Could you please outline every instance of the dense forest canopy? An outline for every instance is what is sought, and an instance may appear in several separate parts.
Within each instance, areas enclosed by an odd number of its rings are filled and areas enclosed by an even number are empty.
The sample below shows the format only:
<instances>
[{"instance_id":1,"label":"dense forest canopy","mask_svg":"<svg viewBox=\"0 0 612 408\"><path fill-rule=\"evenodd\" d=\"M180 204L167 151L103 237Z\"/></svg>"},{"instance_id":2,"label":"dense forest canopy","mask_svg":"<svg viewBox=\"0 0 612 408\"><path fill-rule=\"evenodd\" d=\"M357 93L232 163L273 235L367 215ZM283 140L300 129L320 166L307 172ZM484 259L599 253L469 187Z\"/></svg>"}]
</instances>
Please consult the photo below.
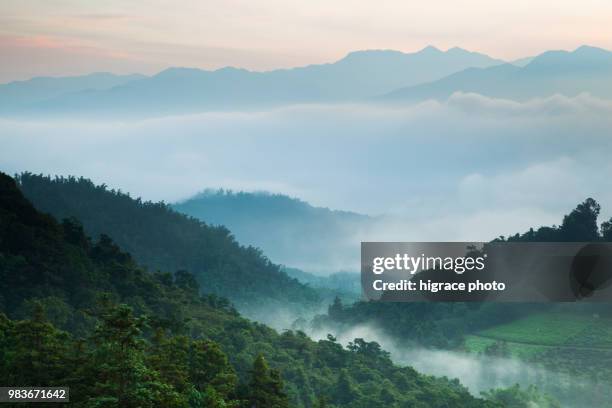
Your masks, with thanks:
<instances>
[{"instance_id":1,"label":"dense forest canopy","mask_svg":"<svg viewBox=\"0 0 612 408\"><path fill-rule=\"evenodd\" d=\"M302 332L287 331L281 334L240 317L227 301L214 295L201 296L197 281L188 271L150 273L139 266L131 256L105 234L95 241L90 239L76 219L66 219L60 223L50 216L39 212L26 200L10 177L0 174L0 340L0 383L18 386L33 385L67 385L71 387L71 404L86 407L290 407L501 407L494 392L485 399L475 398L456 380L421 375L412 369L395 366L378 344L357 339L344 349L332 336L315 343ZM519 389L512 392L518 400L526 395Z\"/></svg>"},{"instance_id":2,"label":"dense forest canopy","mask_svg":"<svg viewBox=\"0 0 612 408\"><path fill-rule=\"evenodd\" d=\"M153 271L157 270L172 271L184 269L194 274L205 292L217 294L228 298L242 309L254 308L264 302L269 305L276 301L286 306L291 303L300 304L314 304L319 301L316 291L291 278L254 246L245 247L238 244L228 229L223 226L213 226L177 212L164 203L145 202L118 191L109 189L104 185L96 185L88 179L71 177L47 177L26 172L16 177L19 186L25 196L40 210L51 214L59 219L74 217L80 221L88 235L94 237L106 234L144 266Z\"/></svg>"}]
</instances>

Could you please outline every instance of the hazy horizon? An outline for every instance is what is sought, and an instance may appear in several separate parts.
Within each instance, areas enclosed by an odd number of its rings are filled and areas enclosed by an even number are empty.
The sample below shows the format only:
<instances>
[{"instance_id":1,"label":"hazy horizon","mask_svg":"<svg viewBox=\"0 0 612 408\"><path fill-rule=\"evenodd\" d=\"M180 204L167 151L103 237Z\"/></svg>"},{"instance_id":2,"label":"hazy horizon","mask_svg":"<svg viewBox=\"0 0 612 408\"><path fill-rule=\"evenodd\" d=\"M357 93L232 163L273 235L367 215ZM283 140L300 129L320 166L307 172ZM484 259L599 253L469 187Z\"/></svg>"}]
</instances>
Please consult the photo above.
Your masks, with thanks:
<instances>
[{"instance_id":1,"label":"hazy horizon","mask_svg":"<svg viewBox=\"0 0 612 408\"><path fill-rule=\"evenodd\" d=\"M536 55L547 50L570 50L586 44L612 50L612 30L608 24L612 11L612 4L595 0L576 3L545 0L538 2L494 2L479 0L459 3L436 0L416 6L397 0L374 4L365 3L357 4L344 0L332 3L319 1L307 3L275 1L254 3L241 0L200 2L191 0L172 2L158 0L143 7L137 3L113 1L93 4L73 1L7 0L0 4L0 50L4 62L0 70L0 83L44 75L65 76L104 71L122 74L135 72L151 74L172 65L211 69L232 66L258 71L336 61L351 51L367 49L391 49L412 53L429 45L447 49L457 46L508 61Z\"/></svg>"},{"instance_id":2,"label":"hazy horizon","mask_svg":"<svg viewBox=\"0 0 612 408\"><path fill-rule=\"evenodd\" d=\"M380 52L398 52L407 55L417 54L428 49L434 49L443 53L446 53L454 49L459 49L471 53L480 54L498 60L502 63L512 64L516 63L520 64L524 61L528 61L544 53L551 51L559 51L572 52L582 47L598 48L612 52L612 46L610 49L591 44L580 44L576 47L564 49L545 49L533 54L521 56L516 58L508 59L499 58L493 55L476 50L465 48L459 45L452 46L445 48L438 47L434 44L427 44L412 50L404 50L389 48L358 48L345 52L345 53L327 60L308 62L303 62L302 64L287 66L272 66L265 68L249 68L248 66L228 65L224 65L213 67L190 65L174 65L169 63L154 70L133 71L113 70L96 70L82 71L74 73L38 74L26 77L17 77L13 79L2 80L2 72L0 67L0 85L31 80L38 78L65 78L76 77L100 74L110 74L119 76L140 75L151 77L170 69L193 69L207 71L216 71L230 68L257 73L264 73L276 71L304 68L314 66L322 66L336 63L353 54L357 53Z\"/></svg>"},{"instance_id":3,"label":"hazy horizon","mask_svg":"<svg viewBox=\"0 0 612 408\"><path fill-rule=\"evenodd\" d=\"M431 44L426 44L423 46L413 50L403 50L388 48L380 48L358 49L350 50L334 58L327 60L309 62L305 62L301 64L289 66L273 66L266 68L248 68L247 66L229 65L225 65L209 68L204 66L186 65L174 65L170 63L155 70L145 71L98 70L84 71L73 74L63 74L47 75L43 74L20 78L11 79L0 82L0 85L16 82L26 81L37 78L61 78L83 76L99 74L109 74L121 76L132 75L142 75L150 77L157 75L169 69L194 69L206 71L214 71L232 68L252 72L263 73L282 70L289 70L297 68L303 68L312 66L333 64L347 57L351 54L365 52L399 52L405 54L416 54L425 50L432 48L444 53L454 49L461 49L468 52L485 55L494 59L498 59L504 63L510 63L524 59L529 59L536 55L525 56L510 60L504 60L491 55L480 52L476 50L467 49L460 46L454 46L447 48L441 48ZM559 50L570 52L576 50L575 49ZM583 44L579 46L592 46L589 44ZM550 51L545 49L543 52Z\"/></svg>"}]
</instances>

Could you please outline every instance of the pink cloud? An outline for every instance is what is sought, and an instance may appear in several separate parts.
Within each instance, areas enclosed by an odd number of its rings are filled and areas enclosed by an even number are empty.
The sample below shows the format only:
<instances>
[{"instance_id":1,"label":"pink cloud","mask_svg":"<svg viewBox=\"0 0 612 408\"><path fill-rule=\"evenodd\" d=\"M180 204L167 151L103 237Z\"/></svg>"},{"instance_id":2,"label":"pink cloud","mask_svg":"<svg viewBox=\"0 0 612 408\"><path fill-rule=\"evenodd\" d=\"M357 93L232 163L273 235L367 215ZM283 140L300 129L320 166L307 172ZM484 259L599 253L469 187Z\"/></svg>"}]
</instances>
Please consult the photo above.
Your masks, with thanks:
<instances>
[{"instance_id":1,"label":"pink cloud","mask_svg":"<svg viewBox=\"0 0 612 408\"><path fill-rule=\"evenodd\" d=\"M94 72L105 71L120 73L128 73L141 72L150 73L158 71L161 67L152 65L146 61L140 60L137 56L121 50L101 47L93 44L69 38L36 35L30 36L22 36L0 35L0 53L3 62L0 66L0 83L28 79L35 76L55 76L78 75Z\"/></svg>"},{"instance_id":2,"label":"pink cloud","mask_svg":"<svg viewBox=\"0 0 612 408\"><path fill-rule=\"evenodd\" d=\"M85 55L93 55L103 57L122 59L131 59L132 57L126 52L98 47L90 44L69 38L65 38L45 36L14 36L0 35L0 48L31 48L36 49L65 51Z\"/></svg>"}]
</instances>

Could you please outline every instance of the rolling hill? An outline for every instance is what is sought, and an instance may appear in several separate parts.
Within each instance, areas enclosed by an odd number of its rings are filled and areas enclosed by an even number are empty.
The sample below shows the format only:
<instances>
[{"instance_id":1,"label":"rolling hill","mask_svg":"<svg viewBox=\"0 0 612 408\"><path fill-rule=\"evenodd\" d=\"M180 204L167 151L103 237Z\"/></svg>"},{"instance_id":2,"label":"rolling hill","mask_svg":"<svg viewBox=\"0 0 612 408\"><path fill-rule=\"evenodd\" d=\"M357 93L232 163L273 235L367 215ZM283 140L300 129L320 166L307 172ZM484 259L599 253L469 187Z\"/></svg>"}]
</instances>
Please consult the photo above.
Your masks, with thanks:
<instances>
[{"instance_id":1,"label":"rolling hill","mask_svg":"<svg viewBox=\"0 0 612 408\"><path fill-rule=\"evenodd\" d=\"M275 262L322 275L341 271L344 265L357 263L349 261L359 259L359 241L355 239L358 231L374 220L371 217L356 213L312 206L304 201L279 194L220 191L204 192L172 206L177 211L192 216L212 225L226 225L240 242L260 248Z\"/></svg>"},{"instance_id":2,"label":"rolling hill","mask_svg":"<svg viewBox=\"0 0 612 408\"><path fill-rule=\"evenodd\" d=\"M126 194L97 185L86 179L78 178L51 178L26 173L17 177L18 184L24 195L41 211L49 213L60 219L74 217L82 223L87 234L94 237L107 234L138 261L152 271L161 270L167 271L188 270L196 276L203 291L227 297L239 308L253 313L261 307L269 311L277 304L289 309L293 306L299 309L310 306L318 306L319 296L315 290L304 285L289 276L262 254L259 249L239 245L229 231L223 226L214 227L175 211L163 203L143 202ZM273 313L268 313L269 319L274 319Z\"/></svg>"}]
</instances>

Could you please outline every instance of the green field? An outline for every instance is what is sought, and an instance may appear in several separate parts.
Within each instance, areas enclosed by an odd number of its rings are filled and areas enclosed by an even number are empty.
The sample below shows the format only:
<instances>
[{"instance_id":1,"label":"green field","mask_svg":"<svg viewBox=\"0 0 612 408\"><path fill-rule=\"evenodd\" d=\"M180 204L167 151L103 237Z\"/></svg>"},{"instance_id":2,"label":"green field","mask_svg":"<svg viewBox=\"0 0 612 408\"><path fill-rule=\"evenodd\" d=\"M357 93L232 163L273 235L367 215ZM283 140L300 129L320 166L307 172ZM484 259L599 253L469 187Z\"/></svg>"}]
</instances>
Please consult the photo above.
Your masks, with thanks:
<instances>
[{"instance_id":1,"label":"green field","mask_svg":"<svg viewBox=\"0 0 612 408\"><path fill-rule=\"evenodd\" d=\"M502 344L509 354L524 359L529 359L543 353L549 353L552 349L605 351L612 350L612 319L581 314L554 313L550 312L536 314L516 320L510 323L497 326L480 331L466 337L464 345L467 351L478 353L484 353L489 348L496 344Z\"/></svg>"},{"instance_id":2,"label":"green field","mask_svg":"<svg viewBox=\"0 0 612 408\"><path fill-rule=\"evenodd\" d=\"M543 376L534 383L546 392L564 402L564 406L578 407L585 406L611 406L607 402L612 401L611 385L612 377L612 318L594 315L574 313L562 313L558 311L536 313L509 323L488 328L466 336L463 349L472 353L501 357L514 357L545 369ZM590 397L587 404L585 395Z\"/></svg>"},{"instance_id":3,"label":"green field","mask_svg":"<svg viewBox=\"0 0 612 408\"><path fill-rule=\"evenodd\" d=\"M544 351L548 348L547 346L535 345L530 344L506 342L506 346L510 356L519 358L523 360L527 360L536 355ZM498 340L477 335L470 335L465 337L465 347L469 352L476 353L486 353L487 349L495 344Z\"/></svg>"}]
</instances>

